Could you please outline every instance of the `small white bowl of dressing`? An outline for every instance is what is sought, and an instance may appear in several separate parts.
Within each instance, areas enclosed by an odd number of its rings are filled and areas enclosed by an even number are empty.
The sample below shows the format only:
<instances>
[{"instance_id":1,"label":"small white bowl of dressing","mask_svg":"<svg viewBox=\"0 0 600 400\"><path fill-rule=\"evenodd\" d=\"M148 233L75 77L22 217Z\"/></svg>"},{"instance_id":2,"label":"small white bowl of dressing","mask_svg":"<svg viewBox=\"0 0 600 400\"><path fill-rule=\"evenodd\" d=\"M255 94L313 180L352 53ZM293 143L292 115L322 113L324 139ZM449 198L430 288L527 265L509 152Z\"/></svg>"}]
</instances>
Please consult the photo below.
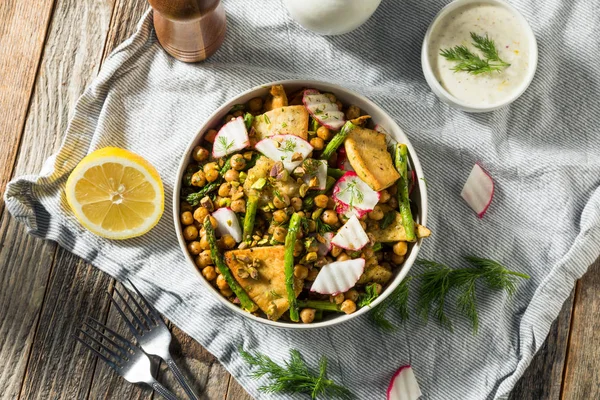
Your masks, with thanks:
<instances>
[{"instance_id":1,"label":"small white bowl of dressing","mask_svg":"<svg viewBox=\"0 0 600 400\"><path fill-rule=\"evenodd\" d=\"M531 82L536 71L538 55L537 44L533 31L523 16L508 3L498 0L456 0L444 7L436 16L426 32L421 53L421 61L424 75L433 92L444 102L455 108L468 112L486 112L496 110L513 102L525 91ZM488 72L475 75L467 72L452 70L458 62L448 60L440 55L440 51L461 45L466 47L474 53L483 57L482 53L474 47L470 32L489 37L494 41L501 59L511 65L498 71Z\"/></svg>"}]
</instances>

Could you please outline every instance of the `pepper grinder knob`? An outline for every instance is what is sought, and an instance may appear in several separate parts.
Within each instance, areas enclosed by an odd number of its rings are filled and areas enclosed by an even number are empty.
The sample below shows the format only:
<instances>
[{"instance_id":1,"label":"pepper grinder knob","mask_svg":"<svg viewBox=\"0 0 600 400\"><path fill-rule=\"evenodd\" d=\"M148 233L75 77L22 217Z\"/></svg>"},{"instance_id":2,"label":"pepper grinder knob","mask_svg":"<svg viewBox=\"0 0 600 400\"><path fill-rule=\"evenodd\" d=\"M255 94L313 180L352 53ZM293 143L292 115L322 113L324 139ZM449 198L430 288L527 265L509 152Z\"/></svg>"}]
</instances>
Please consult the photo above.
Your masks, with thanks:
<instances>
[{"instance_id":1,"label":"pepper grinder knob","mask_svg":"<svg viewBox=\"0 0 600 400\"><path fill-rule=\"evenodd\" d=\"M184 62L196 62L204 60L212 55L221 45L225 37L226 25L225 12L220 0L148 0L153 9L154 28L159 42L168 53L177 59Z\"/></svg>"}]
</instances>

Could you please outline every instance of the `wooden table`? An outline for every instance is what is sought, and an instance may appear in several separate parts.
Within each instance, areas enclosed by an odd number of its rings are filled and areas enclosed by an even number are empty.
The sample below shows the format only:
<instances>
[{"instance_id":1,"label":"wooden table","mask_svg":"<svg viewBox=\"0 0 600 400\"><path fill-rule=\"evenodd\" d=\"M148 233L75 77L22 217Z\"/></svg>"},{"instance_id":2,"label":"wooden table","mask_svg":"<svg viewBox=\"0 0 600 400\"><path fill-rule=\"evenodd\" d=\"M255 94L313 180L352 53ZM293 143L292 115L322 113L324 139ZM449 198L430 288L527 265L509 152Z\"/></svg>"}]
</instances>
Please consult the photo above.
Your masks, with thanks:
<instances>
[{"instance_id":1,"label":"wooden table","mask_svg":"<svg viewBox=\"0 0 600 400\"><path fill-rule=\"evenodd\" d=\"M44 399L153 398L151 390L132 386L114 374L109 368L81 349L70 336L84 315L91 315L114 326L120 322L106 295L116 283L113 279L53 243L29 237L24 228L11 217L0 201L0 392L4 399ZM134 31L136 23L147 7L145 0L0 0L0 192L4 193L6 184L12 177L39 171L44 160L58 149L77 98L96 75L106 55ZM554 324L546 341L513 393L514 399L600 399L600 325L600 265L598 261L577 285ZM204 398L244 400L250 398L214 357L184 333L173 327L178 357ZM170 374L164 374L161 364L158 378L175 388Z\"/></svg>"}]
</instances>

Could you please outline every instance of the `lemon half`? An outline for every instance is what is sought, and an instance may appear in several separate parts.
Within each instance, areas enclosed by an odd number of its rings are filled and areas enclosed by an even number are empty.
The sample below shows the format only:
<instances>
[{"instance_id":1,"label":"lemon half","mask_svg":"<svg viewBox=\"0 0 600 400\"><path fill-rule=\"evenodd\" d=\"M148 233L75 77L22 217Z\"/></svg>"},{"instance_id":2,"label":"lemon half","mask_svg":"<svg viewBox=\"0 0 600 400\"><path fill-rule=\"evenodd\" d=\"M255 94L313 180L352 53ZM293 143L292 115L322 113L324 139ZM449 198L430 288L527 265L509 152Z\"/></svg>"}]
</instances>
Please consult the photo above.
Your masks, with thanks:
<instances>
[{"instance_id":1,"label":"lemon half","mask_svg":"<svg viewBox=\"0 0 600 400\"><path fill-rule=\"evenodd\" d=\"M95 151L83 158L68 178L65 189L67 201L78 221L86 228L95 234L109 239L126 239L142 235L154 227L161 218L164 208L164 191L162 182L156 169L147 161L138 155L123 149L112 147L107 147Z\"/></svg>"}]
</instances>

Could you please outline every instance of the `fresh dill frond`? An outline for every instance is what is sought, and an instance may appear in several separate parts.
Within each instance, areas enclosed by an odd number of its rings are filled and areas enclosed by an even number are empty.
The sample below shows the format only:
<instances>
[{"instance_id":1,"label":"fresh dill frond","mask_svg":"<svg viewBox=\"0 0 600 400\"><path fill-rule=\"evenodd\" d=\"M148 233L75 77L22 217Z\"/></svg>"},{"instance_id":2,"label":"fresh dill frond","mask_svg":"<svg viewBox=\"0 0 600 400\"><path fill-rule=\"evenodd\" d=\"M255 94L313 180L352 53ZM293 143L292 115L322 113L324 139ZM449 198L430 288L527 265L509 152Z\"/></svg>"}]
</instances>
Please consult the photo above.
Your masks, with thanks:
<instances>
[{"instance_id":1,"label":"fresh dill frond","mask_svg":"<svg viewBox=\"0 0 600 400\"><path fill-rule=\"evenodd\" d=\"M391 308L397 312L402 323L409 319L408 305L409 287L412 277L406 277L394 291L381 303L374 308L369 314L371 319L378 327L384 331L391 332L397 330L397 326L391 323L386 317L387 310Z\"/></svg>"},{"instance_id":2,"label":"fresh dill frond","mask_svg":"<svg viewBox=\"0 0 600 400\"><path fill-rule=\"evenodd\" d=\"M221 150L221 152L225 153L225 155L234 144L234 140L228 141L225 136L219 136L218 139L217 144Z\"/></svg>"},{"instance_id":3,"label":"fresh dill frond","mask_svg":"<svg viewBox=\"0 0 600 400\"><path fill-rule=\"evenodd\" d=\"M484 36L471 32L470 34L473 41L472 45L482 53L484 58L474 53L464 45L458 45L452 48L444 49L440 50L440 55L450 61L458 63L451 69L456 72L460 71L470 73L475 75L497 71L501 71L504 68L511 65L503 61L499 56L498 51L494 42L487 34Z\"/></svg>"},{"instance_id":4,"label":"fresh dill frond","mask_svg":"<svg viewBox=\"0 0 600 400\"><path fill-rule=\"evenodd\" d=\"M380 229L385 229L393 223L396 217L396 213L398 213L394 210L390 210L385 213L383 218L380 220L379 225L380 225Z\"/></svg>"},{"instance_id":5,"label":"fresh dill frond","mask_svg":"<svg viewBox=\"0 0 600 400\"><path fill-rule=\"evenodd\" d=\"M239 351L241 356L254 370L250 376L255 379L266 377L271 380L269 383L260 387L259 390L266 393L273 393L288 394L301 393L310 395L313 400L321 396L325 398L351 399L355 396L346 388L337 384L332 380L327 378L327 358L323 356L319 362L318 372L309 368L299 352L294 349L290 349L290 360L284 362L283 366L276 363L267 356L260 353L251 353L244 351L240 346Z\"/></svg>"},{"instance_id":6,"label":"fresh dill frond","mask_svg":"<svg viewBox=\"0 0 600 400\"><path fill-rule=\"evenodd\" d=\"M348 183L348 185L344 189L339 192L338 196L342 196L341 195L346 192L349 192L350 196L350 199L348 203L351 209L352 207L353 209L353 205L356 199L360 204L362 202L364 198L364 194L358 189L356 181L352 181Z\"/></svg>"},{"instance_id":7,"label":"fresh dill frond","mask_svg":"<svg viewBox=\"0 0 600 400\"><path fill-rule=\"evenodd\" d=\"M291 139L286 139L282 144L280 150L284 152L294 152L296 148L296 143Z\"/></svg>"},{"instance_id":8,"label":"fresh dill frond","mask_svg":"<svg viewBox=\"0 0 600 400\"><path fill-rule=\"evenodd\" d=\"M325 233L329 232L333 232L334 228L330 225L325 223L320 219L322 218L318 218L315 222L316 222L316 230L322 237Z\"/></svg>"},{"instance_id":9,"label":"fresh dill frond","mask_svg":"<svg viewBox=\"0 0 600 400\"><path fill-rule=\"evenodd\" d=\"M450 320L447 316L444 309L445 306L446 296L452 287L451 274L453 270L444 265L432 261L419 259L415 262L421 266L425 266L426 270L419 276L420 280L420 285L418 294L417 311L426 321L433 309L433 313L440 324L452 331L452 324Z\"/></svg>"},{"instance_id":10,"label":"fresh dill frond","mask_svg":"<svg viewBox=\"0 0 600 400\"><path fill-rule=\"evenodd\" d=\"M243 118L245 126L248 131L251 129L254 120L254 116L253 115L249 113L245 113Z\"/></svg>"},{"instance_id":11,"label":"fresh dill frond","mask_svg":"<svg viewBox=\"0 0 600 400\"><path fill-rule=\"evenodd\" d=\"M360 295L358 301L358 306L361 307L369 306L379 295L376 290L377 283L371 283L365 287L365 293Z\"/></svg>"},{"instance_id":12,"label":"fresh dill frond","mask_svg":"<svg viewBox=\"0 0 600 400\"><path fill-rule=\"evenodd\" d=\"M487 33L484 37L473 32L469 32L473 41L473 46L481 51L488 61L495 61L507 66L510 65L501 60L499 56L498 51L493 40L488 37Z\"/></svg>"},{"instance_id":13,"label":"fresh dill frond","mask_svg":"<svg viewBox=\"0 0 600 400\"><path fill-rule=\"evenodd\" d=\"M270 118L269 118L267 114L263 114L263 119L265 123L270 124L271 124Z\"/></svg>"}]
</instances>

